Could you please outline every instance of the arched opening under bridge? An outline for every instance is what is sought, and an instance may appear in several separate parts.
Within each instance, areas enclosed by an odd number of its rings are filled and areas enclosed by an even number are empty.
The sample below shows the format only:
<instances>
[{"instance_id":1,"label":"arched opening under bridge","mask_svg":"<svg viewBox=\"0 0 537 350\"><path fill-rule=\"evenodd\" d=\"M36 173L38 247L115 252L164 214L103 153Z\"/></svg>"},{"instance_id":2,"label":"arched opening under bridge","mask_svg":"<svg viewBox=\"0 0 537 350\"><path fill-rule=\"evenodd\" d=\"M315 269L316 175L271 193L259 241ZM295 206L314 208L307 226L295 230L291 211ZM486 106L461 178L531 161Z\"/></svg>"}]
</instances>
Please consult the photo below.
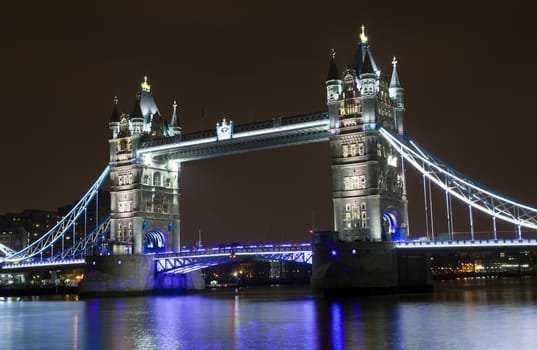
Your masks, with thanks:
<instances>
[{"instance_id":1,"label":"arched opening under bridge","mask_svg":"<svg viewBox=\"0 0 537 350\"><path fill-rule=\"evenodd\" d=\"M389 240L394 241L404 239L404 230L401 229L400 224L400 216L398 212L393 208L388 208L384 213L382 217L382 234L383 240Z\"/></svg>"},{"instance_id":2,"label":"arched opening under bridge","mask_svg":"<svg viewBox=\"0 0 537 350\"><path fill-rule=\"evenodd\" d=\"M153 253L157 253L165 251L166 241L164 233L157 231L150 231L145 234L144 239L144 254Z\"/></svg>"}]
</instances>

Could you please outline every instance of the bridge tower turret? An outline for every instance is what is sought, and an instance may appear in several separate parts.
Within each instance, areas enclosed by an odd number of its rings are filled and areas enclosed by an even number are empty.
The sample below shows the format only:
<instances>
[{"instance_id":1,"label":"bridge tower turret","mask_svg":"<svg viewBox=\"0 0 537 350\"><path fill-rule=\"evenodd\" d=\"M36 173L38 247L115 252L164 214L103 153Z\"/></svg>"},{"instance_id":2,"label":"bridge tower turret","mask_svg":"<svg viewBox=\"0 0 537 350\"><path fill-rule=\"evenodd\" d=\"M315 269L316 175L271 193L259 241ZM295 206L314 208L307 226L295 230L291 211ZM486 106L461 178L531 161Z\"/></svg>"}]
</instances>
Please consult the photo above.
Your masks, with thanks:
<instances>
[{"instance_id":1,"label":"bridge tower turret","mask_svg":"<svg viewBox=\"0 0 537 350\"><path fill-rule=\"evenodd\" d=\"M177 106L178 106L176 101L174 101L172 107L173 107L173 111L171 121L169 127L168 126L170 136L180 136L181 134L181 125L180 125L177 113Z\"/></svg>"},{"instance_id":2,"label":"bridge tower turret","mask_svg":"<svg viewBox=\"0 0 537 350\"><path fill-rule=\"evenodd\" d=\"M131 129L133 134L137 135L141 135L143 134L144 122L144 117L141 110L140 105L141 96L141 92L139 91L136 96L136 98L131 114L130 118L131 122Z\"/></svg>"},{"instance_id":3,"label":"bridge tower turret","mask_svg":"<svg viewBox=\"0 0 537 350\"><path fill-rule=\"evenodd\" d=\"M395 56L392 61L393 67L392 77L391 78L389 92L390 98L392 99L394 107L394 117L396 129L398 134L402 135L404 132L403 126L404 102L404 90L401 86L398 75L397 68L398 61Z\"/></svg>"},{"instance_id":4,"label":"bridge tower turret","mask_svg":"<svg viewBox=\"0 0 537 350\"><path fill-rule=\"evenodd\" d=\"M113 139L117 137L119 133L120 129L120 116L119 114L117 105L119 100L117 96L115 96L113 100L114 104L113 109L109 123L110 137L111 138Z\"/></svg>"},{"instance_id":5,"label":"bridge tower turret","mask_svg":"<svg viewBox=\"0 0 537 350\"><path fill-rule=\"evenodd\" d=\"M332 153L332 168L334 224L340 240L347 241L381 240L386 241L403 237L407 232L407 206L402 165L399 157L382 138L377 131L377 126L381 126L395 132L402 133L402 104L398 108L397 99L391 98L387 77L375 64L364 28L363 26L352 66L346 69L343 75L342 97L337 100L327 96L327 103L330 122L330 145ZM395 92L402 102L402 91L399 86L393 86ZM327 89L337 84L329 85L327 80Z\"/></svg>"},{"instance_id":6,"label":"bridge tower turret","mask_svg":"<svg viewBox=\"0 0 537 350\"><path fill-rule=\"evenodd\" d=\"M339 77L339 73L337 68L335 59L336 53L335 49L332 49L330 53L330 59L329 70L326 82L327 101L327 105L329 112L329 116L337 116L340 106L340 102L342 99L342 82ZM331 117L329 123L330 121L330 128L335 128L339 126L337 117Z\"/></svg>"}]
</instances>

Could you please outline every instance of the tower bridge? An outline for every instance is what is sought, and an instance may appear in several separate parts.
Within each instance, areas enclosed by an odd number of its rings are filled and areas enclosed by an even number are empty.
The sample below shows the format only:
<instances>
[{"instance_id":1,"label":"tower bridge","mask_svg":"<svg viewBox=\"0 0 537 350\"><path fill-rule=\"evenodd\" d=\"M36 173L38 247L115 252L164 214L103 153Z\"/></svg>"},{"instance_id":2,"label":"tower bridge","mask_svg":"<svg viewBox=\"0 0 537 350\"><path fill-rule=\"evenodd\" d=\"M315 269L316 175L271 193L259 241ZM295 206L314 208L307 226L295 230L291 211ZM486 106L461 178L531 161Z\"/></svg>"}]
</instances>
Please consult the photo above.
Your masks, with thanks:
<instances>
[{"instance_id":1,"label":"tower bridge","mask_svg":"<svg viewBox=\"0 0 537 350\"><path fill-rule=\"evenodd\" d=\"M109 124L110 164L69 215L37 242L18 252L3 249L5 269L9 264L41 259L62 261L68 258L86 257L88 272L84 282L88 291L140 291L153 288L158 275L168 274L185 275L204 267L229 261L230 254L294 260L313 264L312 286L320 290L391 289L403 286L430 286L428 254L435 249L453 250L484 246L535 246L535 241L524 240L522 228L537 229L537 209L503 196L456 171L421 147L404 133L404 90L399 79L396 58L389 74L377 66L363 27L352 63L342 72L337 69L335 50L331 51L326 87L326 111L239 125L226 118L216 122L215 129L186 134L182 130L175 101L169 122L162 115L154 100L147 77L141 85L130 113L118 113L119 100L115 97ZM331 150L332 190L334 230L315 233L312 246L255 247L189 252L181 251L180 187L181 163L234 154L324 141ZM448 228L448 241L410 241L406 178L409 165L422 178L425 198L430 197L430 185L434 185L445 193ZM82 234L79 223L86 222L87 209L107 176L110 183L110 216ZM453 222L452 199L459 201L469 209L470 241L453 241ZM489 241L477 241L474 234L473 210L480 211L490 218L493 228ZM496 220L515 225L517 237L514 241L501 240L496 231ZM76 231L79 238L66 243L67 233ZM425 217L432 215L425 199Z\"/></svg>"}]
</instances>

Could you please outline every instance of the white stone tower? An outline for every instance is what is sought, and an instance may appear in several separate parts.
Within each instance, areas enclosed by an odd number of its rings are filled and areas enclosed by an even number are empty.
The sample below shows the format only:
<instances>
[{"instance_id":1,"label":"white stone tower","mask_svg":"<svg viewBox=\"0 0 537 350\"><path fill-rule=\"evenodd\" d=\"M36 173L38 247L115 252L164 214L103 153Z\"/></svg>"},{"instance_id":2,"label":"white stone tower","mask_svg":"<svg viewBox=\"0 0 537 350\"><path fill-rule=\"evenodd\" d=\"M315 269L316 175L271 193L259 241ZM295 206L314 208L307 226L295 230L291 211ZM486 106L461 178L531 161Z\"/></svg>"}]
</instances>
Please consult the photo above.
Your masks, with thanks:
<instances>
[{"instance_id":1,"label":"white stone tower","mask_svg":"<svg viewBox=\"0 0 537 350\"><path fill-rule=\"evenodd\" d=\"M118 119L117 106L117 99L114 100L114 109L109 125L111 131L110 146L110 156L111 228L110 241L111 251L114 255L143 253L176 250L180 249L179 190L179 179L180 169L179 164L173 161L157 160L150 157L138 158L137 150L155 142L161 142L170 136L166 122L159 112L152 95L150 86L146 77L137 95L131 114L123 114Z\"/></svg>"},{"instance_id":2,"label":"white stone tower","mask_svg":"<svg viewBox=\"0 0 537 350\"><path fill-rule=\"evenodd\" d=\"M327 102L330 124L330 145L332 153L332 164L334 224L340 240L347 241L388 241L407 236L408 219L403 166L400 156L382 139L376 128L381 126L397 134L402 134L403 128L404 97L397 73L395 61L390 85L384 72L378 69L373 58L364 27L363 27L352 65L345 69L341 79L338 75L335 60L335 53L332 49L328 78L326 82Z\"/></svg>"}]
</instances>

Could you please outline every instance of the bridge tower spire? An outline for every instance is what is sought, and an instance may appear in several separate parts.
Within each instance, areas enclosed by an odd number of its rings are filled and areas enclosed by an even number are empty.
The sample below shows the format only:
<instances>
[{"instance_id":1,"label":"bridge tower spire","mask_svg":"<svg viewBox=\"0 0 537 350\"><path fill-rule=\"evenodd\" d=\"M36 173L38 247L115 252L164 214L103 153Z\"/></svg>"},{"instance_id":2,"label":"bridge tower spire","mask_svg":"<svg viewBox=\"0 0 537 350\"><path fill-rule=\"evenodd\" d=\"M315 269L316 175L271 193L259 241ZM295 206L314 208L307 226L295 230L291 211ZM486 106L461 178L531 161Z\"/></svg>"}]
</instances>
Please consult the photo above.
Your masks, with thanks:
<instances>
[{"instance_id":1,"label":"bridge tower spire","mask_svg":"<svg viewBox=\"0 0 537 350\"><path fill-rule=\"evenodd\" d=\"M180 125L177 113L177 108L178 106L176 101L174 100L172 107L173 107L173 111L171 121L169 126L169 130L170 136L176 136L181 135L181 125Z\"/></svg>"},{"instance_id":2,"label":"bridge tower spire","mask_svg":"<svg viewBox=\"0 0 537 350\"><path fill-rule=\"evenodd\" d=\"M403 126L404 102L404 90L401 86L397 70L397 66L398 62L394 55L392 63L393 67L392 75L390 83L389 92L390 98L392 99L394 106L394 116L395 120L396 130L399 135L403 135L404 131Z\"/></svg>"},{"instance_id":3,"label":"bridge tower spire","mask_svg":"<svg viewBox=\"0 0 537 350\"><path fill-rule=\"evenodd\" d=\"M371 52L369 41L363 27L352 65L346 69L343 75L342 94L338 94L338 81L331 64L329 78L327 82L327 102L330 124L330 145L333 159L332 168L334 216L335 230L343 241L371 240L378 241L388 241L405 236L407 224L407 202L404 193L404 179L402 165L396 154L377 132L377 124L393 131L402 131L402 105L398 106L398 98L391 98L389 81L384 72L377 68ZM402 101L401 88L393 86L395 90Z\"/></svg>"},{"instance_id":4,"label":"bridge tower spire","mask_svg":"<svg viewBox=\"0 0 537 350\"><path fill-rule=\"evenodd\" d=\"M113 100L113 109L109 123L110 137L112 138L116 138L120 131L120 115L118 111L118 103L119 99L116 95Z\"/></svg>"},{"instance_id":5,"label":"bridge tower spire","mask_svg":"<svg viewBox=\"0 0 537 350\"><path fill-rule=\"evenodd\" d=\"M328 74L326 82L327 101L327 105L330 115L338 115L339 103L338 101L341 99L342 89L342 84L336 64L336 51L332 48L330 52L330 61ZM335 123L337 122L336 118L332 118L330 121L330 128L335 127Z\"/></svg>"}]
</instances>

